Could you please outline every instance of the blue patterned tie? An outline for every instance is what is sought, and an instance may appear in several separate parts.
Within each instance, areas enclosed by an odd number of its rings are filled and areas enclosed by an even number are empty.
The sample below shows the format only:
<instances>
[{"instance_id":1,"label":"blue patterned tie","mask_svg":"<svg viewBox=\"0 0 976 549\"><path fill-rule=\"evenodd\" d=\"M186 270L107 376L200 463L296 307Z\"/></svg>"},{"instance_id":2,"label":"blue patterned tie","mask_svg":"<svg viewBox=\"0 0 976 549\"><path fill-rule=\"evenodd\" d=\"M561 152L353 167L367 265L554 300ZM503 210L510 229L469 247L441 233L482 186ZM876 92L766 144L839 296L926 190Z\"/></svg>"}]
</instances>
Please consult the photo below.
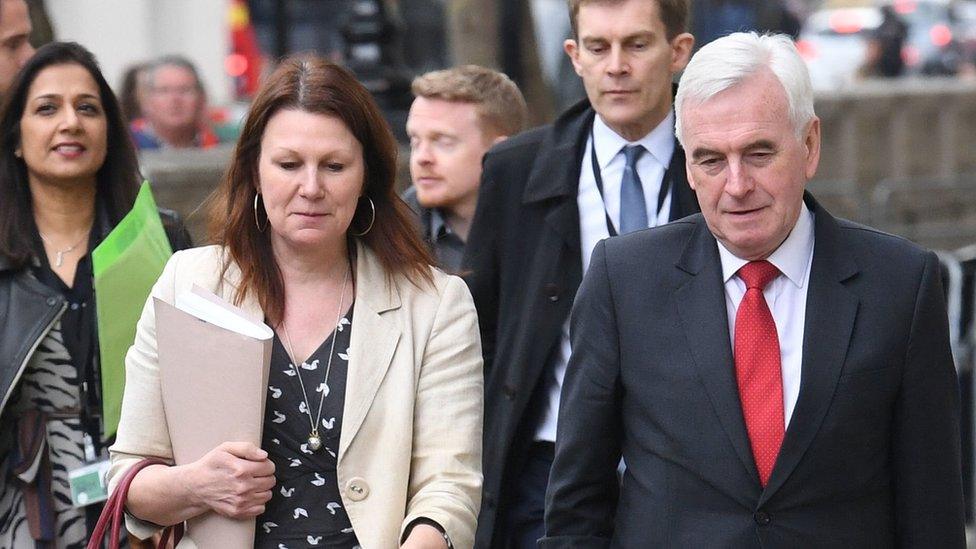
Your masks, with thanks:
<instances>
[{"instance_id":1,"label":"blue patterned tie","mask_svg":"<svg viewBox=\"0 0 976 549\"><path fill-rule=\"evenodd\" d=\"M620 234L625 234L637 230L648 228L648 217L642 184L636 168L637 159L646 151L642 145L624 146L623 151L626 162L621 183L620 198Z\"/></svg>"}]
</instances>

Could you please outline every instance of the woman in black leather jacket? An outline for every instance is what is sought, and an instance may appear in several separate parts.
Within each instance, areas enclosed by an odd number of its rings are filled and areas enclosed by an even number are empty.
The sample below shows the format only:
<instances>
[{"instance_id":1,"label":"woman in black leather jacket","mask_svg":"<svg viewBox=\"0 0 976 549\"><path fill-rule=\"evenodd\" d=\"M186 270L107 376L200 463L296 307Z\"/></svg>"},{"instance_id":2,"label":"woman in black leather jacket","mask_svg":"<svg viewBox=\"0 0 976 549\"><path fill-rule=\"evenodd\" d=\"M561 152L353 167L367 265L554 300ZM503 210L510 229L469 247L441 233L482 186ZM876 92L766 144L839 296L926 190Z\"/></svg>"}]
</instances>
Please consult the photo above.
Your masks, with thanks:
<instances>
[{"instance_id":1,"label":"woman in black leather jacket","mask_svg":"<svg viewBox=\"0 0 976 549\"><path fill-rule=\"evenodd\" d=\"M84 547L100 505L73 508L68 480L69 472L108 455L102 435L99 367L91 252L132 207L140 181L137 159L117 102L91 53L74 43L54 43L43 46L18 74L0 111L0 460L0 547ZM189 236L174 213L159 212L174 250L189 247Z\"/></svg>"}]
</instances>

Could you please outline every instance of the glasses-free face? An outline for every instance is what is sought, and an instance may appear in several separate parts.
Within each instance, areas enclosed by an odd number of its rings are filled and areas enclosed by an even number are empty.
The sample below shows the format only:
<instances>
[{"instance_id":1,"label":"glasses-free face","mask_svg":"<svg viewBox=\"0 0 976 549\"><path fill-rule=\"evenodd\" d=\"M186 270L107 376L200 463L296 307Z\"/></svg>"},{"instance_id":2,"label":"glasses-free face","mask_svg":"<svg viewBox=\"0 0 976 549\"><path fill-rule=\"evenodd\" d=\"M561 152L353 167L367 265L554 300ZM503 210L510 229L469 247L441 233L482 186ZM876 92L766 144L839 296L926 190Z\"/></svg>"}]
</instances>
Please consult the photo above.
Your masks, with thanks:
<instances>
[{"instance_id":1,"label":"glasses-free face","mask_svg":"<svg viewBox=\"0 0 976 549\"><path fill-rule=\"evenodd\" d=\"M701 103L689 103L682 109L684 142L688 157L687 168L689 184L695 191L709 229L732 253L743 259L753 260L767 258L785 240L797 221L806 183L816 172L820 150L820 120L813 118L799 138L790 119L786 92L773 73L767 70L756 74Z\"/></svg>"},{"instance_id":2,"label":"glasses-free face","mask_svg":"<svg viewBox=\"0 0 976 549\"><path fill-rule=\"evenodd\" d=\"M32 29L27 6L23 0L0 0L0 95L4 94L18 71L35 52L28 39Z\"/></svg>"},{"instance_id":3,"label":"glasses-free face","mask_svg":"<svg viewBox=\"0 0 976 549\"><path fill-rule=\"evenodd\" d=\"M62 184L94 184L96 174L104 162L107 150L107 121L97 83L86 69L77 64L52 65L40 71L28 89L25 107L20 122L20 143L17 152L24 160L31 182Z\"/></svg>"},{"instance_id":4,"label":"glasses-free face","mask_svg":"<svg viewBox=\"0 0 976 549\"><path fill-rule=\"evenodd\" d=\"M482 128L477 105L465 102L455 102L432 98L419 97L414 100L409 113L406 128L410 141L410 172L419 203L426 208L441 208L458 213L468 209L473 215L481 174L482 158L489 148L498 139L491 139Z\"/></svg>"},{"instance_id":5,"label":"glasses-free face","mask_svg":"<svg viewBox=\"0 0 976 549\"><path fill-rule=\"evenodd\" d=\"M365 168L362 146L342 120L337 117L291 109L277 111L269 120L263 134L258 165L259 185L270 227L272 244L276 251L285 248L302 253L314 253L323 247L342 246L364 187Z\"/></svg>"},{"instance_id":6,"label":"glasses-free face","mask_svg":"<svg viewBox=\"0 0 976 549\"><path fill-rule=\"evenodd\" d=\"M622 3L587 2L580 7L577 18L578 40L566 40L564 47L583 83L590 103L608 126L627 140L636 140L647 134L665 118L672 106L672 76L687 65L694 39L689 33L681 33L669 41L657 2L653 0L628 0Z\"/></svg>"}]
</instances>

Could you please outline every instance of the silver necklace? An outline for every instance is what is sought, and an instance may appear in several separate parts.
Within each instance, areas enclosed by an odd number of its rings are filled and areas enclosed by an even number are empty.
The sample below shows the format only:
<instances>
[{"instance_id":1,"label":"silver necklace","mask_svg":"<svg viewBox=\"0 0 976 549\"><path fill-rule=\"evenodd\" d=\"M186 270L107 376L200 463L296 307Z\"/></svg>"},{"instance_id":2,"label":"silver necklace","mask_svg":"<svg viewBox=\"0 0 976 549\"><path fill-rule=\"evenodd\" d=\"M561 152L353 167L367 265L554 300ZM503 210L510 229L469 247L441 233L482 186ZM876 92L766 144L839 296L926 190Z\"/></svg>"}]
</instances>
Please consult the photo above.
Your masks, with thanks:
<instances>
[{"instance_id":1,"label":"silver necklace","mask_svg":"<svg viewBox=\"0 0 976 549\"><path fill-rule=\"evenodd\" d=\"M83 242L87 240L91 229L89 228L84 234L82 238L69 247L59 250L54 250L56 255L55 262L55 266L60 268L63 264L64 255L73 251ZM53 245L42 233L38 233L43 242L53 247Z\"/></svg>"},{"instance_id":2,"label":"silver necklace","mask_svg":"<svg viewBox=\"0 0 976 549\"><path fill-rule=\"evenodd\" d=\"M309 449L316 451L322 447L322 440L319 434L318 427L322 414L324 399L329 391L328 384L337 336L338 327L342 317L343 309L344 295L349 276L349 270L346 270L341 290L336 323L336 328L333 332L331 346L329 354L323 387L316 417L312 419L310 402L303 381L294 348L284 322L281 323L281 328L287 342L286 352L290 355L291 365L299 381L302 391L305 407L305 412L310 422L310 432L307 440ZM302 365L307 364L303 360Z\"/></svg>"}]
</instances>

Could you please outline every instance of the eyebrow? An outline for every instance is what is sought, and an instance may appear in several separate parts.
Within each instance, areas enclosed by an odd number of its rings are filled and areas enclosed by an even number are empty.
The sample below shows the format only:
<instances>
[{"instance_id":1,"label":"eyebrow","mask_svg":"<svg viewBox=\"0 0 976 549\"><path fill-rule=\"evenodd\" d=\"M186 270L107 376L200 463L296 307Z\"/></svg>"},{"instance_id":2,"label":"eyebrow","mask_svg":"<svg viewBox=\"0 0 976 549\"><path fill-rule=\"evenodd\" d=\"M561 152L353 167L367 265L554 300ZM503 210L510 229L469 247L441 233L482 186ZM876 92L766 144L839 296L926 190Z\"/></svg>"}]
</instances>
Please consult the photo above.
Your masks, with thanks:
<instances>
[{"instance_id":1,"label":"eyebrow","mask_svg":"<svg viewBox=\"0 0 976 549\"><path fill-rule=\"evenodd\" d=\"M624 36L621 40L621 42L626 42L639 39L647 39L655 37L655 32L651 30L646 30L644 31L640 31ZM580 41L584 43L597 42L608 42L607 38L600 36L582 36Z\"/></svg>"},{"instance_id":2,"label":"eyebrow","mask_svg":"<svg viewBox=\"0 0 976 549\"><path fill-rule=\"evenodd\" d=\"M692 159L695 161L701 160L703 157L714 156L720 156L723 154L715 150L704 148L696 148L692 154Z\"/></svg>"},{"instance_id":3,"label":"eyebrow","mask_svg":"<svg viewBox=\"0 0 976 549\"><path fill-rule=\"evenodd\" d=\"M63 97L61 94L51 93L40 95L32 99L34 101L44 99L59 99ZM90 99L101 100L97 95L85 93L77 97L84 99Z\"/></svg>"}]
</instances>

